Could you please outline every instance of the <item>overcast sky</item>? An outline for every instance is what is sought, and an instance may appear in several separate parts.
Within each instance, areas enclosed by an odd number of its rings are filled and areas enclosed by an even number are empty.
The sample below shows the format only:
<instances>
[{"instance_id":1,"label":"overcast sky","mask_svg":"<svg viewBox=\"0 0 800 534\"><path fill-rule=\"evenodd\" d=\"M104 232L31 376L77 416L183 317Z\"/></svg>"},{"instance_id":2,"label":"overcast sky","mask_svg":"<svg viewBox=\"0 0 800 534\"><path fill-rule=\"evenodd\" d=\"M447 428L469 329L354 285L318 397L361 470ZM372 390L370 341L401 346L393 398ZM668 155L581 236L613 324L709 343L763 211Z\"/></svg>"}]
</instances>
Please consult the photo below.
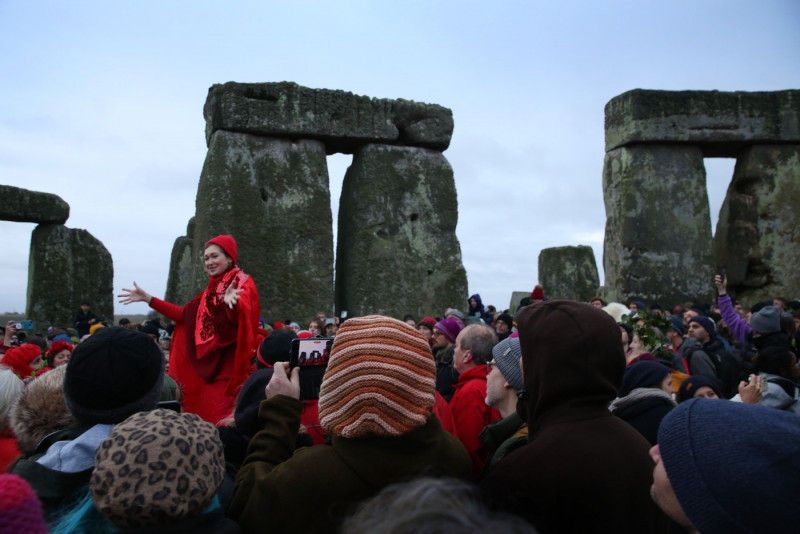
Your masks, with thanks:
<instances>
[{"instance_id":1,"label":"overcast sky","mask_svg":"<svg viewBox=\"0 0 800 534\"><path fill-rule=\"evenodd\" d=\"M456 128L446 155L454 170L459 206L458 234L471 293L481 293L485 303L507 308L512 290L530 291L537 282L537 259L542 248L583 244L593 246L602 279L604 106L612 98L631 89L756 91L800 88L800 1L547 1L337 1L333 2L73 1L0 0L0 183L59 195L72 207L67 227L85 229L104 243L114 258L114 292L136 281L154 295L164 296L171 248L194 213L197 184L206 153L202 109L210 86L217 83L292 81L311 88L341 89L377 98L401 98L442 105L453 110ZM5 249L0 265L0 311L24 311L31 224L0 222ZM732 172L733 160L706 160L711 208L714 222ZM338 155L328 158L334 221L343 176L351 156ZM117 306L116 313L147 313L145 305Z\"/></svg>"}]
</instances>

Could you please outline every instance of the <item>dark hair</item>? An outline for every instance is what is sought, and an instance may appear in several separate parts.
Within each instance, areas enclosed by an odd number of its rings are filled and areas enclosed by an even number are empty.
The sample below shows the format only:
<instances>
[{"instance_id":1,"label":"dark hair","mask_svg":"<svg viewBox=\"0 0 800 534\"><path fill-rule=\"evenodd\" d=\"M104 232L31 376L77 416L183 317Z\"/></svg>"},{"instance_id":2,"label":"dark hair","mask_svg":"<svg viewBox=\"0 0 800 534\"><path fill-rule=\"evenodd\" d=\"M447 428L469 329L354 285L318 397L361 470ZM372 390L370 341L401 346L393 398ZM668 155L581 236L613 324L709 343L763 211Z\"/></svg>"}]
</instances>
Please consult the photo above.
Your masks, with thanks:
<instances>
[{"instance_id":1,"label":"dark hair","mask_svg":"<svg viewBox=\"0 0 800 534\"><path fill-rule=\"evenodd\" d=\"M619 327L623 330L625 330L628 335L629 340L630 342L633 338L633 332L632 328L628 325L624 323L617 323Z\"/></svg>"}]
</instances>

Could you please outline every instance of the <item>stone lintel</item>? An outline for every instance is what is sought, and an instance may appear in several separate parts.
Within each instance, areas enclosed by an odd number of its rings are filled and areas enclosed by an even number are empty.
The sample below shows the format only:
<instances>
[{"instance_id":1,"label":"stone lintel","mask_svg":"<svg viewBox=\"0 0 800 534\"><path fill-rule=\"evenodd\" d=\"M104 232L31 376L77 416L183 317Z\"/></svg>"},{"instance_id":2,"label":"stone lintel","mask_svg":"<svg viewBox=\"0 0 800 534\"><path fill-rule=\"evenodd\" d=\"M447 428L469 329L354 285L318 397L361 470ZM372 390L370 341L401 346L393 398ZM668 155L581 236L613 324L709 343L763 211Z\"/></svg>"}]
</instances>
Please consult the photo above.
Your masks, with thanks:
<instances>
[{"instance_id":1,"label":"stone lintel","mask_svg":"<svg viewBox=\"0 0 800 534\"><path fill-rule=\"evenodd\" d=\"M800 90L765 92L678 91L633 89L612 99L605 105L606 152L625 145L645 143L683 143L699 146L707 157L736 157L745 146L760 143L800 143Z\"/></svg>"},{"instance_id":2,"label":"stone lintel","mask_svg":"<svg viewBox=\"0 0 800 534\"><path fill-rule=\"evenodd\" d=\"M41 224L64 224L69 216L70 208L66 201L54 194L50 193L36 192L21 188L7 185L0 185L0 198L4 199L0 205L0 220L19 222L29 222Z\"/></svg>"},{"instance_id":3,"label":"stone lintel","mask_svg":"<svg viewBox=\"0 0 800 534\"><path fill-rule=\"evenodd\" d=\"M229 83L212 85L204 109L207 144L216 130L223 130L272 137L319 140L325 144L327 153L353 153L361 144L374 143L424 147L442 151L449 147L454 125L451 109L434 104L427 104L404 100L376 99L339 90L305 88L292 82L264 83Z\"/></svg>"}]
</instances>

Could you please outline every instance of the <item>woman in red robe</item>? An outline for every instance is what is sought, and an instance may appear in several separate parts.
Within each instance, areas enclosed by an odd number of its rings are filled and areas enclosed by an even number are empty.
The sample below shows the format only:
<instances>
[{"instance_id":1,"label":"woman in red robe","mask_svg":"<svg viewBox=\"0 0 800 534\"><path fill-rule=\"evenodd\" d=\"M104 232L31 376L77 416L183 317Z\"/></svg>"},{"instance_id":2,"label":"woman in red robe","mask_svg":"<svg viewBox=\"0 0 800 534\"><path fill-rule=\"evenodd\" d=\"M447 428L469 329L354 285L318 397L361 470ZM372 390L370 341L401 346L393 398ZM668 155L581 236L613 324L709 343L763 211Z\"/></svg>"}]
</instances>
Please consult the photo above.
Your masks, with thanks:
<instances>
[{"instance_id":1,"label":"woman in red robe","mask_svg":"<svg viewBox=\"0 0 800 534\"><path fill-rule=\"evenodd\" d=\"M152 308L176 323L171 342L169 374L179 385L183 394L182 411L193 413L214 424L232 415L239 390L253 369L252 362L258 348L259 296L253 280L236 265L237 244L231 235L220 235L206 242L204 252L204 266L210 281L204 291L182 307L151 296L134 282L134 289L123 288L123 293L119 295L121 303L146 302Z\"/></svg>"}]
</instances>

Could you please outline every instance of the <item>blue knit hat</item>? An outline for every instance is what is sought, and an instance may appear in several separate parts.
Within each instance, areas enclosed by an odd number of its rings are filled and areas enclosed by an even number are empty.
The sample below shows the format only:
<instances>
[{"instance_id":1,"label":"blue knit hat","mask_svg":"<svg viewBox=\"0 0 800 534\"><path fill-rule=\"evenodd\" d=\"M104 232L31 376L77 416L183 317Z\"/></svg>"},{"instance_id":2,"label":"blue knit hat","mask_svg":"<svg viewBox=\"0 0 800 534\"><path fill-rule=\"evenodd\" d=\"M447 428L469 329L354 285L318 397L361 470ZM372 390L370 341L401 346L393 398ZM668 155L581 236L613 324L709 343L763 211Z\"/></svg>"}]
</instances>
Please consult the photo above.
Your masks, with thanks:
<instances>
[{"instance_id":1,"label":"blue knit hat","mask_svg":"<svg viewBox=\"0 0 800 534\"><path fill-rule=\"evenodd\" d=\"M708 317L703 315L699 315L691 318L689 322L695 322L701 325L709 334L713 338L716 334L716 329L714 321Z\"/></svg>"},{"instance_id":2,"label":"blue knit hat","mask_svg":"<svg viewBox=\"0 0 800 534\"><path fill-rule=\"evenodd\" d=\"M720 534L752 532L796 532L798 527L797 514L797 497L800 493L800 457L796 444L800 438L800 417L793 413L767 407L749 405L725 400L692 399L679 405L662 420L658 434L660 453L668 478L681 506L694 527L704 534Z\"/></svg>"},{"instance_id":3,"label":"blue knit hat","mask_svg":"<svg viewBox=\"0 0 800 534\"><path fill-rule=\"evenodd\" d=\"M669 368L663 364L650 361L639 361L626 369L619 392L619 397L625 397L632 391L637 388L658 387L670 372Z\"/></svg>"},{"instance_id":4,"label":"blue knit hat","mask_svg":"<svg viewBox=\"0 0 800 534\"><path fill-rule=\"evenodd\" d=\"M680 316L675 315L671 315L669 318L671 322L673 329L677 333L682 337L685 333L685 329L684 324Z\"/></svg>"}]
</instances>

